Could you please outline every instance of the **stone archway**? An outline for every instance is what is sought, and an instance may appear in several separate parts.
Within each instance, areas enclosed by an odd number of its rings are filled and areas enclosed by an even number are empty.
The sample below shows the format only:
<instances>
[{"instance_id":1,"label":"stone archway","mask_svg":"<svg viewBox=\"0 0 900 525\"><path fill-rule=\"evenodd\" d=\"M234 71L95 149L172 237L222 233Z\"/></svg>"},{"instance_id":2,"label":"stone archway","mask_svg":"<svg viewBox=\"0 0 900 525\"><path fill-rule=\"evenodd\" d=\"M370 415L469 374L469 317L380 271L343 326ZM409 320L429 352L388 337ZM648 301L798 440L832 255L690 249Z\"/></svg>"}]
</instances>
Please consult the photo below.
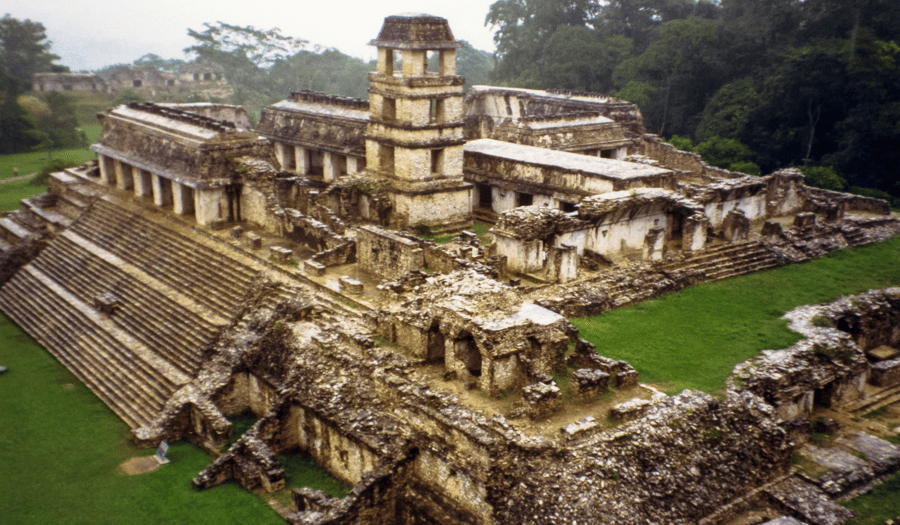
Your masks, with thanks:
<instances>
[{"instance_id":1,"label":"stone archway","mask_svg":"<svg viewBox=\"0 0 900 525\"><path fill-rule=\"evenodd\" d=\"M425 362L443 362L445 358L445 340L444 336L440 331L440 323L435 319L426 333L426 343Z\"/></svg>"},{"instance_id":2,"label":"stone archway","mask_svg":"<svg viewBox=\"0 0 900 525\"><path fill-rule=\"evenodd\" d=\"M480 377L482 374L482 356L476 344L473 336L467 331L462 331L454 341L454 349L455 357L463 363L469 374L475 377Z\"/></svg>"}]
</instances>

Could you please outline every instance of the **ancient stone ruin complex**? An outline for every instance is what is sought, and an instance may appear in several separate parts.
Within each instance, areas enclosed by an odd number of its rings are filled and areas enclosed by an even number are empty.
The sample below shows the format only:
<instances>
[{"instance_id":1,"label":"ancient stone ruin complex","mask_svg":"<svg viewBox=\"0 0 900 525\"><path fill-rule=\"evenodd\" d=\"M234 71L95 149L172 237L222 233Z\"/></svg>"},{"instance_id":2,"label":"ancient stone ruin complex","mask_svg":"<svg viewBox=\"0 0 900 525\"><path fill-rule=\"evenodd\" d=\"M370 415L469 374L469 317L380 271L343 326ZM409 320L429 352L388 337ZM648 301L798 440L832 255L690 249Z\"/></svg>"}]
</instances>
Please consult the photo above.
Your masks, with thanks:
<instances>
[{"instance_id":1,"label":"ancient stone ruin complex","mask_svg":"<svg viewBox=\"0 0 900 525\"><path fill-rule=\"evenodd\" d=\"M22 201L22 209L0 217L0 307L77 375L132 428L134 441L147 446L185 438L216 452L232 433L228 416L250 408L257 423L193 480L200 489L235 480L250 490L284 489L285 475L275 456L300 450L354 489L341 500L308 488L296 489L285 521L299 524L724 523L753 505L810 524L842 523L850 514L832 500L866 486L900 465L900 448L867 434L842 429L836 440L869 458L839 461L809 440L809 418L817 407L843 408L853 413L895 401L900 389L900 360L889 354L900 346L900 289L879 290L824 307L801 308L790 315L806 340L739 365L724 400L691 390L669 397L644 384L631 364L608 358L580 337L565 316L595 314L697 283L807 260L830 251L885 239L900 232L886 202L806 187L799 171L790 169L759 177L716 169L646 133L637 106L605 95L478 86L465 94L455 68L456 43L445 19L426 15L389 16L376 40L378 59L368 102L302 91L266 109L254 130L243 108L223 105L127 104L99 114L103 130L95 162L52 175L48 194ZM820 477L791 475L792 453L839 464Z\"/></svg>"}]
</instances>

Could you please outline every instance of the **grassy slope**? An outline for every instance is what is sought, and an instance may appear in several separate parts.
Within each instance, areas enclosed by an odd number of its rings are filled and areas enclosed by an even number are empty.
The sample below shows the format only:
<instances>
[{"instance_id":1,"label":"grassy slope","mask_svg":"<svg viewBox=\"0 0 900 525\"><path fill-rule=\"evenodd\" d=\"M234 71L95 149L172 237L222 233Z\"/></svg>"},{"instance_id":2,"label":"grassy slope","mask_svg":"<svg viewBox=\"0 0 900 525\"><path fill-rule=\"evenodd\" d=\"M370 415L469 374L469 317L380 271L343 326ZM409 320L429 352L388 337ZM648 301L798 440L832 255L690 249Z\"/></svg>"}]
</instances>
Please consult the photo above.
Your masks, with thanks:
<instances>
[{"instance_id":1,"label":"grassy slope","mask_svg":"<svg viewBox=\"0 0 900 525\"><path fill-rule=\"evenodd\" d=\"M73 148L61 150L34 152L4 155L0 155L0 179L5 179L14 176L13 168L17 168L20 176L38 172L47 164L54 161L64 161L79 164L95 159L95 153L87 148ZM22 180L0 184L0 211L6 211L20 208L19 201L24 198L44 193L48 190L45 185L31 185L28 180ZM82 125L88 137L88 142L92 144L98 142L101 129L99 124Z\"/></svg>"},{"instance_id":2,"label":"grassy slope","mask_svg":"<svg viewBox=\"0 0 900 525\"><path fill-rule=\"evenodd\" d=\"M786 312L799 305L828 302L838 297L862 292L872 288L900 285L900 239L895 239L859 249L840 251L818 260L694 287L633 306L593 317L572 320L584 337L595 344L601 355L626 360L639 370L643 382L658 383L672 393L690 387L713 393L723 389L725 380L737 363L757 355L761 350L784 348L799 340L799 335L789 330L786 321L779 318Z\"/></svg>"},{"instance_id":3,"label":"grassy slope","mask_svg":"<svg viewBox=\"0 0 900 525\"><path fill-rule=\"evenodd\" d=\"M0 362L11 370L0 377L0 510L0 523L33 524L62 523L89 524L229 523L233 522L284 523L265 502L232 483L202 492L194 491L190 480L210 463L208 454L187 443L174 443L168 455L172 462L156 471L136 476L127 476L117 473L117 466L128 457L152 453L132 446L128 440L129 428L66 369L4 317L0 315Z\"/></svg>"}]
</instances>

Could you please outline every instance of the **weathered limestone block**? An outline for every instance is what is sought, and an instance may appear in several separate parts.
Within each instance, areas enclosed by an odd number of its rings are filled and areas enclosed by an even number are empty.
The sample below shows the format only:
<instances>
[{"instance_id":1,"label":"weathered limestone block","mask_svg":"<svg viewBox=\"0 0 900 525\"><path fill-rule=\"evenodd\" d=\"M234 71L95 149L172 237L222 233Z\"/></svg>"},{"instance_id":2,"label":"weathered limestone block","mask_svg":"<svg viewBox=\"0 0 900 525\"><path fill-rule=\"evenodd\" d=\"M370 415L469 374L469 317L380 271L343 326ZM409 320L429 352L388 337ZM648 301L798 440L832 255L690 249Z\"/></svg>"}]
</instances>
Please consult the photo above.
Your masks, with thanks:
<instances>
[{"instance_id":1,"label":"weathered limestone block","mask_svg":"<svg viewBox=\"0 0 900 525\"><path fill-rule=\"evenodd\" d=\"M800 229L804 229L811 228L816 226L816 214L809 212L802 212L795 215L794 226Z\"/></svg>"},{"instance_id":2,"label":"weathered limestone block","mask_svg":"<svg viewBox=\"0 0 900 525\"><path fill-rule=\"evenodd\" d=\"M421 240L406 236L393 231L385 230L370 226L363 226L357 232L357 258L360 269L384 277L394 277L415 269L420 269L424 267L424 252L421 246Z\"/></svg>"},{"instance_id":3,"label":"weathered limestone block","mask_svg":"<svg viewBox=\"0 0 900 525\"><path fill-rule=\"evenodd\" d=\"M94 305L96 309L105 314L112 315L119 309L120 303L120 299L112 293L105 293L94 297Z\"/></svg>"},{"instance_id":4,"label":"weathered limestone block","mask_svg":"<svg viewBox=\"0 0 900 525\"><path fill-rule=\"evenodd\" d=\"M732 243L744 242L748 239L750 226L750 221L742 211L736 210L730 210L723 221L723 234L725 239Z\"/></svg>"},{"instance_id":5,"label":"weathered limestone block","mask_svg":"<svg viewBox=\"0 0 900 525\"><path fill-rule=\"evenodd\" d=\"M625 363L625 366L621 366L616 375L617 388L628 388L637 386L639 379L639 373L629 364ZM621 360L620 363L624 363Z\"/></svg>"},{"instance_id":6,"label":"weathered limestone block","mask_svg":"<svg viewBox=\"0 0 900 525\"><path fill-rule=\"evenodd\" d=\"M900 351L887 345L883 345L868 351L866 353L869 358L875 361L883 361L893 359L900 356Z\"/></svg>"},{"instance_id":7,"label":"weathered limestone block","mask_svg":"<svg viewBox=\"0 0 900 525\"><path fill-rule=\"evenodd\" d=\"M536 383L523 388L523 399L526 405L526 413L532 420L545 419L561 409L561 393L558 387L553 383Z\"/></svg>"},{"instance_id":8,"label":"weathered limestone block","mask_svg":"<svg viewBox=\"0 0 900 525\"><path fill-rule=\"evenodd\" d=\"M695 214L685 218L683 222L682 231L682 251L686 254L702 251L705 247L707 235L706 235L709 224L709 218L702 214Z\"/></svg>"},{"instance_id":9,"label":"weathered limestone block","mask_svg":"<svg viewBox=\"0 0 900 525\"><path fill-rule=\"evenodd\" d=\"M579 258L576 250L574 246L563 245L559 246L554 246L549 249L547 272L546 279L552 282L566 283L574 280L577 276Z\"/></svg>"},{"instance_id":10,"label":"weathered limestone block","mask_svg":"<svg viewBox=\"0 0 900 525\"><path fill-rule=\"evenodd\" d=\"M362 294L364 290L364 286L362 282L348 276L342 276L340 279L341 292L342 291L349 294Z\"/></svg>"},{"instance_id":11,"label":"weathered limestone block","mask_svg":"<svg viewBox=\"0 0 900 525\"><path fill-rule=\"evenodd\" d=\"M591 400L598 395L608 391L609 374L600 370L592 369L579 369L572 374L571 391L573 397L585 401Z\"/></svg>"},{"instance_id":12,"label":"weathered limestone block","mask_svg":"<svg viewBox=\"0 0 900 525\"><path fill-rule=\"evenodd\" d=\"M248 244L251 249L258 249L262 248L262 241L261 237L257 234L253 232L247 232L244 236Z\"/></svg>"},{"instance_id":13,"label":"weathered limestone block","mask_svg":"<svg viewBox=\"0 0 900 525\"><path fill-rule=\"evenodd\" d=\"M289 248L280 246L273 246L269 248L270 254L273 259L279 262L286 262L290 260L293 256L293 250Z\"/></svg>"},{"instance_id":14,"label":"weathered limestone block","mask_svg":"<svg viewBox=\"0 0 900 525\"><path fill-rule=\"evenodd\" d=\"M593 416L588 416L575 423L569 424L559 430L561 434L567 442L587 437L602 431L603 429Z\"/></svg>"},{"instance_id":15,"label":"weathered limestone block","mask_svg":"<svg viewBox=\"0 0 900 525\"><path fill-rule=\"evenodd\" d=\"M631 421L640 418L648 410L652 403L648 400L640 399L634 399L632 400L617 404L610 409L610 416L625 421Z\"/></svg>"},{"instance_id":16,"label":"weathered limestone block","mask_svg":"<svg viewBox=\"0 0 900 525\"><path fill-rule=\"evenodd\" d=\"M581 368L599 370L604 372L615 378L615 383L618 388L629 388L637 385L639 381L639 374L627 361L616 360L597 354L595 346L587 340L579 339L576 344L576 350L568 359L569 366L577 366Z\"/></svg>"},{"instance_id":17,"label":"weathered limestone block","mask_svg":"<svg viewBox=\"0 0 900 525\"><path fill-rule=\"evenodd\" d=\"M783 232L783 226L779 222L772 220L767 220L764 224L760 234L764 237L780 236Z\"/></svg>"},{"instance_id":18,"label":"weathered limestone block","mask_svg":"<svg viewBox=\"0 0 900 525\"><path fill-rule=\"evenodd\" d=\"M494 255L487 258L486 265L496 270L499 279L504 279L507 275L507 257L503 255Z\"/></svg>"},{"instance_id":19,"label":"weathered limestone block","mask_svg":"<svg viewBox=\"0 0 900 525\"><path fill-rule=\"evenodd\" d=\"M306 274L312 276L322 276L325 274L326 266L311 260L305 260L304 263L304 270Z\"/></svg>"},{"instance_id":20,"label":"weathered limestone block","mask_svg":"<svg viewBox=\"0 0 900 525\"><path fill-rule=\"evenodd\" d=\"M884 387L892 386L900 383L900 358L896 358L888 361L882 361L873 365L870 370L870 377L869 382L874 385Z\"/></svg>"}]
</instances>

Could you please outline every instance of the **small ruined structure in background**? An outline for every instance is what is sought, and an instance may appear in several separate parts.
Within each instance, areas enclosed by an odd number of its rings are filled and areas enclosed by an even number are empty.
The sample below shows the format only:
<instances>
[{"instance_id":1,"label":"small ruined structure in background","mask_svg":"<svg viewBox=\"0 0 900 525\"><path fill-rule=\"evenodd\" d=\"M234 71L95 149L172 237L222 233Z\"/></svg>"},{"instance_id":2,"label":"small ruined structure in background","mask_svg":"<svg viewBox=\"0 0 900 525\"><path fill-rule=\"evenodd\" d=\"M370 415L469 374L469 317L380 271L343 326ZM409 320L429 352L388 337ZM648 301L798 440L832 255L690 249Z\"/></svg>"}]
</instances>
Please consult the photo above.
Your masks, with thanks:
<instances>
[{"instance_id":1,"label":"small ruined structure in background","mask_svg":"<svg viewBox=\"0 0 900 525\"><path fill-rule=\"evenodd\" d=\"M849 514L830 499L862 489L900 464L899 447L822 419L813 423L868 460L810 443L810 419L818 409L862 410L894 399L900 386L900 291L891 288L791 313L805 340L788 349L770 351L736 367L728 392L718 398L691 390L670 397L641 382L638 371L581 338L565 317L596 314L698 283L804 261L834 250L880 241L900 233L900 223L884 201L809 188L794 168L759 177L714 168L645 132L637 105L599 94L477 86L465 94L455 67L456 42L444 18L410 14L388 17L373 44L379 51L368 102L301 90L265 109L255 130L243 108L221 104L126 104L103 112L96 161L51 175L49 192L0 217L0 307L77 375L132 428L134 441L146 447L185 438L218 453L233 431L228 416L250 410L258 420L193 481L201 489L234 480L251 490L283 491L287 480L277 456L303 452L354 490L341 500L307 488L295 488L285 520L299 524L354 523L723 523L753 505L811 523L841 523ZM166 91L186 82L216 87L221 71L196 63L175 79L128 67L114 74L109 87ZM828 474L804 477L791 472L795 452L823 465L838 457Z\"/></svg>"}]
</instances>

